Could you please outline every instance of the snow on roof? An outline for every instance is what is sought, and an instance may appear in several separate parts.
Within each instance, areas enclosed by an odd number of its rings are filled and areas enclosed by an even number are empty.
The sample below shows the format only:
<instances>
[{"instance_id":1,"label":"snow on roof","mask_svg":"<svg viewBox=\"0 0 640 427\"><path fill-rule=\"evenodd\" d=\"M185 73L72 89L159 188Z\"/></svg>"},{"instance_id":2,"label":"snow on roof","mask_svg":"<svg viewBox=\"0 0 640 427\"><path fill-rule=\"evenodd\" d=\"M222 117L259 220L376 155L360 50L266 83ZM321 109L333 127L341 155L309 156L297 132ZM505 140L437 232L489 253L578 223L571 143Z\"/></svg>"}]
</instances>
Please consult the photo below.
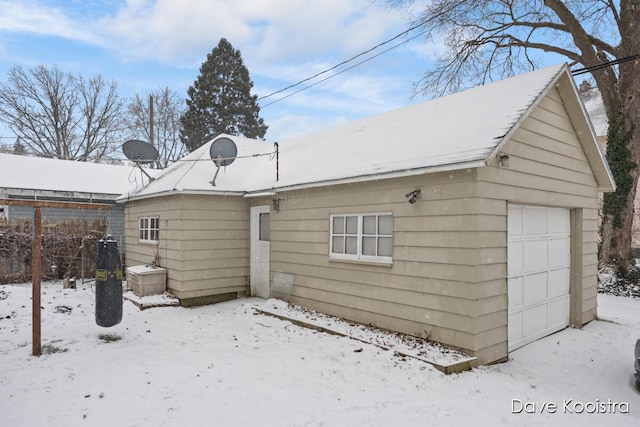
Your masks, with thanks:
<instances>
[{"instance_id":1,"label":"snow on roof","mask_svg":"<svg viewBox=\"0 0 640 427\"><path fill-rule=\"evenodd\" d=\"M597 136L599 137L607 135L608 125L608 121L600 91L596 88L590 88L589 90L580 93L580 95L588 114L592 123Z\"/></svg>"},{"instance_id":2,"label":"snow on roof","mask_svg":"<svg viewBox=\"0 0 640 427\"><path fill-rule=\"evenodd\" d=\"M286 142L281 144L281 180L277 185L284 186L348 178L356 176L433 168L455 169L483 164L508 132L518 121L560 71L563 66L555 66L471 89L451 95L364 119Z\"/></svg>"},{"instance_id":3,"label":"snow on roof","mask_svg":"<svg viewBox=\"0 0 640 427\"><path fill-rule=\"evenodd\" d=\"M264 186L271 187L276 180L276 164L273 144L262 141L237 137L223 134L222 136L232 139L236 144L238 151L234 163L220 168L214 187L211 182L218 168L210 158L209 150L213 140L197 149L173 164L158 175L154 181L143 187L138 187L120 196L117 200L122 201L130 199L151 197L163 194L196 193L234 193L243 194L248 191L254 191Z\"/></svg>"},{"instance_id":4,"label":"snow on roof","mask_svg":"<svg viewBox=\"0 0 640 427\"><path fill-rule=\"evenodd\" d=\"M216 194L228 192L239 193L266 191L347 180L373 179L377 177L441 170L450 170L485 165L510 133L562 73L568 73L568 67L564 64L546 68L415 105L410 106L279 143L279 180L276 180L276 163L272 156L248 157L256 154L273 152L273 145L266 142L223 135L236 141L239 159L219 173L215 187L210 183L216 170L208 155L211 141L173 165L145 188L139 188L121 196L119 201L183 192Z\"/></svg>"},{"instance_id":5,"label":"snow on roof","mask_svg":"<svg viewBox=\"0 0 640 427\"><path fill-rule=\"evenodd\" d=\"M43 190L87 193L109 195L119 195L131 187L135 174L133 167L54 159L0 153L0 188L10 188L28 190Z\"/></svg>"}]
</instances>

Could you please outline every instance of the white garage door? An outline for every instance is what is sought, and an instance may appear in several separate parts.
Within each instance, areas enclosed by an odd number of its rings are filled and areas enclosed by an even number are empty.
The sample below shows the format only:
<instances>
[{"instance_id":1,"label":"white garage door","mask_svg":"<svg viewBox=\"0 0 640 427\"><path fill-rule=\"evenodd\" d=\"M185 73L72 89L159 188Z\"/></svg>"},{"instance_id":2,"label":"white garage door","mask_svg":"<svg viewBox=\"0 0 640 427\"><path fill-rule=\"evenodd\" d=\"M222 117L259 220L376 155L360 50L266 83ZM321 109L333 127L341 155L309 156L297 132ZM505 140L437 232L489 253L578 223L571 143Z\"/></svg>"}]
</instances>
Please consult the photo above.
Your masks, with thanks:
<instances>
[{"instance_id":1,"label":"white garage door","mask_svg":"<svg viewBox=\"0 0 640 427\"><path fill-rule=\"evenodd\" d=\"M508 347L510 351L564 328L569 325L570 299L569 295L570 273L570 217L568 209L514 205L509 205L508 214Z\"/></svg>"}]
</instances>

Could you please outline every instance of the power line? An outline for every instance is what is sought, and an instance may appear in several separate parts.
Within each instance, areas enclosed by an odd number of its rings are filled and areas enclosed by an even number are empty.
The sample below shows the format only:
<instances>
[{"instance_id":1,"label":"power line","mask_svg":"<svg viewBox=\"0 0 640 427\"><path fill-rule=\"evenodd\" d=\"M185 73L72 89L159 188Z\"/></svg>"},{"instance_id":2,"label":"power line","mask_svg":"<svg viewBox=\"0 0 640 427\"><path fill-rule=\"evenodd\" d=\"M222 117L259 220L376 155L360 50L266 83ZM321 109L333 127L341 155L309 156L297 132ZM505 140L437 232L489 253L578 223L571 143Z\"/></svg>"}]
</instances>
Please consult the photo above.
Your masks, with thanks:
<instances>
[{"instance_id":1,"label":"power line","mask_svg":"<svg viewBox=\"0 0 640 427\"><path fill-rule=\"evenodd\" d=\"M317 73L311 76L301 80L282 89L273 92L258 98L258 101L265 99L288 90L329 72L335 69L371 52L380 47L385 45L422 26L422 22L415 25L391 38L384 41L365 51L361 52L356 55L333 66ZM415 36L391 48L393 49L417 37ZM358 63L356 66L368 61L366 60ZM426 31L422 31L418 36L426 33ZM381 53L387 52L392 49L387 49ZM329 77L330 77L341 74L340 72ZM374 58L380 55L380 54L371 57ZM347 69L348 70L354 68L353 66ZM313 86L312 84L306 88ZM274 104L273 103L267 104L268 105ZM320 81L325 81L325 79ZM285 97L280 99L285 99Z\"/></svg>"},{"instance_id":2,"label":"power line","mask_svg":"<svg viewBox=\"0 0 640 427\"><path fill-rule=\"evenodd\" d=\"M611 66L634 60L640 58L640 54L631 55L626 57L602 63L592 66L578 69L571 72L572 75L575 76L587 73L601 69L610 67Z\"/></svg>"},{"instance_id":3,"label":"power line","mask_svg":"<svg viewBox=\"0 0 640 427\"><path fill-rule=\"evenodd\" d=\"M261 107L264 108L281 101L303 91L332 78L337 76L358 66L373 59L410 41L426 33L425 31L410 38L379 53L363 60L343 70L318 81L312 84L306 86L296 91L284 96Z\"/></svg>"}]
</instances>

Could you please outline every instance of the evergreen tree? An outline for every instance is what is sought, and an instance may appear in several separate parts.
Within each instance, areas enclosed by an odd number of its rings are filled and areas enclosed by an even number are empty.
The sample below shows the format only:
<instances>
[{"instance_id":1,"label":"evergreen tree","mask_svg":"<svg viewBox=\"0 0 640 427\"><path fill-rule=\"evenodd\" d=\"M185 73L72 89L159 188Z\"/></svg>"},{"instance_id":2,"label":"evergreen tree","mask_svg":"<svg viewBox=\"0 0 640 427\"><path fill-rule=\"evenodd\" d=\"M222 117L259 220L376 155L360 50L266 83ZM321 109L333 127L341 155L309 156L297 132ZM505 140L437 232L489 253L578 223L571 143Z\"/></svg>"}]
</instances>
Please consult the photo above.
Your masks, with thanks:
<instances>
[{"instance_id":1,"label":"evergreen tree","mask_svg":"<svg viewBox=\"0 0 640 427\"><path fill-rule=\"evenodd\" d=\"M250 93L253 86L249 73L243 62L240 51L233 48L230 42L223 38L207 57L200 68L200 74L188 90L187 109L181 118L182 129L180 135L182 141L191 152L201 146L219 134L224 133L251 138L263 138L268 127L259 116L260 109L257 100L257 96Z\"/></svg>"}]
</instances>

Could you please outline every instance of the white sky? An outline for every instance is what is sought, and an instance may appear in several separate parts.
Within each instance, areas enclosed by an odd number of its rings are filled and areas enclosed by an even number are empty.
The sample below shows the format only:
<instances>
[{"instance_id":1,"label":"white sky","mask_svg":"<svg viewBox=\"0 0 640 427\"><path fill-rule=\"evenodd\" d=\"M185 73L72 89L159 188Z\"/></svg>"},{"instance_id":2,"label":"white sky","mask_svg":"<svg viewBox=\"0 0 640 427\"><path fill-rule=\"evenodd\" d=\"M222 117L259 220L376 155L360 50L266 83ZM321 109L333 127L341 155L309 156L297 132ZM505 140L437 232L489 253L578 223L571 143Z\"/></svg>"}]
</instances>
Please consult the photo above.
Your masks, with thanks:
<instances>
[{"instance_id":1,"label":"white sky","mask_svg":"<svg viewBox=\"0 0 640 427\"><path fill-rule=\"evenodd\" d=\"M0 79L5 80L7 71L14 65L30 68L41 64L47 66L58 65L61 69L87 77L101 74L106 80L116 80L121 95L145 94L149 91L167 86L183 96L198 75L200 65L222 36L226 38L241 52L254 84L254 94L262 96L289 85L351 57L392 37L409 27L406 12L384 8L385 1L359 0L328 0L311 2L300 0L192 0L188 2L173 0L0 0ZM413 86L438 50L438 46L426 43L424 37L419 37L350 71L308 90L262 109L261 115L269 126L266 138L272 141L286 139L413 103ZM6 128L0 127L0 143L13 144L13 136ZM278 98L274 97L261 101L263 105Z\"/></svg>"}]
</instances>

